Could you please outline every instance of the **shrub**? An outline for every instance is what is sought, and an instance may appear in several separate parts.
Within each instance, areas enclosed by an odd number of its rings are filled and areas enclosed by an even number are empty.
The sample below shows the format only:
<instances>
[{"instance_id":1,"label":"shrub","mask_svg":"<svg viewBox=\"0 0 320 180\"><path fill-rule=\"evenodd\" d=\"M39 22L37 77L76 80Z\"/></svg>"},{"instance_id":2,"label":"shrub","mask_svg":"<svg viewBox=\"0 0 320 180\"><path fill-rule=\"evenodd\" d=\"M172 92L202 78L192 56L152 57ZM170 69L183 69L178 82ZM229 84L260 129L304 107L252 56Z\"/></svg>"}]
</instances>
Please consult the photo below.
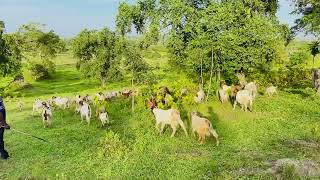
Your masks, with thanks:
<instances>
[{"instance_id":1,"label":"shrub","mask_svg":"<svg viewBox=\"0 0 320 180\"><path fill-rule=\"evenodd\" d=\"M297 67L285 67L287 68L282 68L278 70L275 70L263 73L252 73L248 75L249 79L254 80L258 83L259 86L266 86L273 85L282 88L305 88L310 87L312 86L311 81L312 83L312 78L311 80L312 75L311 70Z\"/></svg>"},{"instance_id":2,"label":"shrub","mask_svg":"<svg viewBox=\"0 0 320 180\"><path fill-rule=\"evenodd\" d=\"M48 60L44 60L42 61L35 61L29 62L26 73L24 73L24 77L28 80L33 80L37 81L40 80L49 79L55 72L55 65L52 61Z\"/></svg>"},{"instance_id":3,"label":"shrub","mask_svg":"<svg viewBox=\"0 0 320 180\"><path fill-rule=\"evenodd\" d=\"M113 131L109 131L108 133L107 131L105 138L101 140L101 147L99 152L99 156L102 157L109 157L121 159L122 158L127 154L127 148L123 142L121 140L118 134L114 133Z\"/></svg>"},{"instance_id":4,"label":"shrub","mask_svg":"<svg viewBox=\"0 0 320 180\"><path fill-rule=\"evenodd\" d=\"M20 91L24 89L32 88L31 84L27 83L23 81L13 81L9 86L3 89L3 96L6 97L21 97L22 95Z\"/></svg>"},{"instance_id":5,"label":"shrub","mask_svg":"<svg viewBox=\"0 0 320 180\"><path fill-rule=\"evenodd\" d=\"M34 80L39 80L48 79L49 77L49 72L48 70L44 65L40 64L31 64L29 68L31 75L32 76Z\"/></svg>"},{"instance_id":6,"label":"shrub","mask_svg":"<svg viewBox=\"0 0 320 180\"><path fill-rule=\"evenodd\" d=\"M290 55L290 64L288 65L293 66L305 67L307 63L311 58L310 52L309 52L306 50L300 49L302 50L299 50L295 52Z\"/></svg>"}]
</instances>

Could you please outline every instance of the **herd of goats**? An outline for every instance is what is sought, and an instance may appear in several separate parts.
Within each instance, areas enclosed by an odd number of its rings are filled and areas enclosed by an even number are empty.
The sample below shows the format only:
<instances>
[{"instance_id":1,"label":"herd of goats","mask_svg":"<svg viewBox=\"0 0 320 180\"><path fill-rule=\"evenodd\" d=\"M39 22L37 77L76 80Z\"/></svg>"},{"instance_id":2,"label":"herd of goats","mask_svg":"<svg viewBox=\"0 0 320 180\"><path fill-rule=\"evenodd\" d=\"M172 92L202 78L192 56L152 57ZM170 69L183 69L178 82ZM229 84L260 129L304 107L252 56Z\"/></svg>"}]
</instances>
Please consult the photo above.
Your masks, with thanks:
<instances>
[{"instance_id":1,"label":"herd of goats","mask_svg":"<svg viewBox=\"0 0 320 180\"><path fill-rule=\"evenodd\" d=\"M138 95L138 93L130 90L126 90L122 92L116 92L118 91L104 93L100 92L93 96L87 95L83 96L77 95L71 102L70 98L64 97L53 97L46 101L36 99L33 105L33 116L35 112L42 115L43 124L45 128L51 126L53 114L51 106L55 106L63 109L70 108L73 103L75 106L75 112L80 115L81 121L85 119L89 126L92 113L91 106L94 106L96 110L96 117L101 121L102 127L109 123L109 117L104 103L114 98L122 96L125 98ZM223 103L230 100L234 104L233 107L235 109L238 103L243 111L252 110L252 104L257 94L257 86L255 82L251 82L247 83L244 78L239 77L239 84L230 86L226 85L225 81L220 81L220 88L218 91L220 101ZM171 137L174 137L178 127L180 126L183 130L186 136L188 136L184 123L181 118L179 110L172 108L166 110L158 108L158 103L163 103L165 106L166 100L171 94L167 87L162 87L160 92L163 99L160 101L153 96L146 101L146 105L151 109L156 121L156 129L162 134L166 125L170 125L172 129ZM207 118L201 117L195 112L191 112L192 133L194 136L197 132L201 144L204 143L206 137L212 136L215 138L217 145L219 144L218 135L214 129L211 122ZM204 101L205 93L202 87L200 86L199 90L194 98L195 103L200 103ZM270 96L277 93L277 87L271 86L266 88L266 93ZM185 89L181 89L181 96L185 95L188 91ZM19 100L18 105L21 110L22 107L22 102Z\"/></svg>"}]
</instances>

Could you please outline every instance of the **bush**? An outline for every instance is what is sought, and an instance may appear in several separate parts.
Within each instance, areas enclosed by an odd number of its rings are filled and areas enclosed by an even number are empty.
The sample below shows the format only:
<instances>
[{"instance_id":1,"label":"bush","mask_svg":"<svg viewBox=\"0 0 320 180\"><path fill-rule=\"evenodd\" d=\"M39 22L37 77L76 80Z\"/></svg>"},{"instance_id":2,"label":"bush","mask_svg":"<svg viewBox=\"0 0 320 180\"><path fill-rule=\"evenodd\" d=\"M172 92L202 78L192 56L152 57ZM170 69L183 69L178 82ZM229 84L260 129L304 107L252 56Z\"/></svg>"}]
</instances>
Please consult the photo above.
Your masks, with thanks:
<instances>
[{"instance_id":1,"label":"bush","mask_svg":"<svg viewBox=\"0 0 320 180\"><path fill-rule=\"evenodd\" d=\"M26 71L24 73L24 77L29 81L33 81L33 80L37 81L40 80L49 79L55 72L55 65L52 61L48 60L44 60L40 62L38 61L34 61L29 63L27 69L26 67Z\"/></svg>"},{"instance_id":2,"label":"bush","mask_svg":"<svg viewBox=\"0 0 320 180\"><path fill-rule=\"evenodd\" d=\"M99 156L102 157L109 157L121 159L122 158L127 154L127 149L128 149L125 145L121 140L118 134L117 134L112 131L109 132L108 131L104 139L101 140L101 147L99 152Z\"/></svg>"},{"instance_id":3,"label":"bush","mask_svg":"<svg viewBox=\"0 0 320 180\"><path fill-rule=\"evenodd\" d=\"M311 58L310 52L309 52L306 50L301 49L301 50L295 52L290 55L290 66L294 66L305 67L307 64L307 60L308 62Z\"/></svg>"},{"instance_id":4,"label":"bush","mask_svg":"<svg viewBox=\"0 0 320 180\"><path fill-rule=\"evenodd\" d=\"M259 86L266 86L273 85L282 88L303 88L312 87L312 74L311 70L297 67L285 67L287 68L282 68L278 70L271 71L263 73L252 73L248 75L249 79L254 80L258 83Z\"/></svg>"},{"instance_id":5,"label":"bush","mask_svg":"<svg viewBox=\"0 0 320 180\"><path fill-rule=\"evenodd\" d=\"M48 70L44 65L40 64L31 64L29 68L31 75L32 76L34 80L39 80L48 79L49 77L49 72Z\"/></svg>"},{"instance_id":6,"label":"bush","mask_svg":"<svg viewBox=\"0 0 320 180\"><path fill-rule=\"evenodd\" d=\"M24 89L27 89L32 88L31 84L27 83L23 81L13 81L9 86L3 89L3 96L6 97L21 97L22 95L20 91Z\"/></svg>"}]
</instances>

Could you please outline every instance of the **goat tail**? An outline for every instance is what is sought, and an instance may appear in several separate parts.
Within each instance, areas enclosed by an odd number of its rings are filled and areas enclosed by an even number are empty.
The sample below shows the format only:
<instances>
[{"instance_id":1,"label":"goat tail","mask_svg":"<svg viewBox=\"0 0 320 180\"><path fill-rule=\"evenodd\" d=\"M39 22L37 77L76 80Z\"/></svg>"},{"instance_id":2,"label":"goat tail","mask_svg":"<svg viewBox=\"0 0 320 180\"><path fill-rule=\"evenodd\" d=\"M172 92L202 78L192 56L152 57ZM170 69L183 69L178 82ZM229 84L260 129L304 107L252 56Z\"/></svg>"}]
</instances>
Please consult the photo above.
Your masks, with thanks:
<instances>
[{"instance_id":1,"label":"goat tail","mask_svg":"<svg viewBox=\"0 0 320 180\"><path fill-rule=\"evenodd\" d=\"M181 119L180 117L178 120L179 125L182 127L182 128L185 133L185 134L188 138L188 134L185 127L184 123Z\"/></svg>"},{"instance_id":2,"label":"goat tail","mask_svg":"<svg viewBox=\"0 0 320 180\"><path fill-rule=\"evenodd\" d=\"M214 129L210 121L208 120L205 121L207 122L209 129L209 136L210 134L216 139L217 147L219 144L219 138L218 140L219 137L217 133Z\"/></svg>"}]
</instances>

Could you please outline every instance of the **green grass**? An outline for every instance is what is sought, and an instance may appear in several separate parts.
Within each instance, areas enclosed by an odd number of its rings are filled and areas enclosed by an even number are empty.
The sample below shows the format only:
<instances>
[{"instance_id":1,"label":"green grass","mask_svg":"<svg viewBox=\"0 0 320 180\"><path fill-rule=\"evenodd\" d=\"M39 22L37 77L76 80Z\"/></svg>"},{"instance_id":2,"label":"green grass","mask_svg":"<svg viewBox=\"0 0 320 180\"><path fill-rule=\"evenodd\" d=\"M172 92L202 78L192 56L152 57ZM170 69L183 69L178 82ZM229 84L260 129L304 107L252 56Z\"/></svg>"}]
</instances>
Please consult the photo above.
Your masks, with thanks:
<instances>
[{"instance_id":1,"label":"green grass","mask_svg":"<svg viewBox=\"0 0 320 180\"><path fill-rule=\"evenodd\" d=\"M266 171L270 167L267 162L283 158L292 158L300 160L309 159L320 164L320 149L301 146L293 143L298 140L309 142L315 142L320 139L313 131L315 127L320 127L320 114L319 110L320 100L312 95L305 95L296 91L282 91L275 97L260 95L254 103L254 111L245 113L238 108L233 111L231 103L220 104L215 96L209 102L199 105L185 105L180 107L183 119L188 128L189 137L185 137L180 128L175 138L170 138L171 128L166 128L165 133L160 136L154 126L155 120L149 109L144 108L144 101L142 97L138 98L136 112L132 115L130 100L121 98L107 104L111 125L103 129L94 117L90 126L80 122L79 115L74 115L74 108L67 110L54 110L53 128L44 129L40 117L31 115L33 102L35 98L47 99L54 95L73 97L76 94L94 93L100 91L99 82L81 79L81 75L75 68L75 60L68 55L63 55L56 58L57 72L53 79L33 83L33 89L23 91L24 96L23 100L25 105L23 111L17 111L15 100L7 100L8 120L12 127L49 140L50 144L21 135L13 131L5 131L6 147L12 157L8 161L0 161L0 179L36 178L63 179L179 179L273 179L277 178ZM171 69L167 66L167 59L165 50L152 49L145 55L148 62L152 65L160 85L171 87L197 86L190 81L186 75ZM220 146L215 146L215 141L210 137L204 145L200 145L196 137L191 136L189 113L195 109L211 120L220 137ZM123 89L130 86L130 81L109 83L106 89Z\"/></svg>"}]
</instances>

